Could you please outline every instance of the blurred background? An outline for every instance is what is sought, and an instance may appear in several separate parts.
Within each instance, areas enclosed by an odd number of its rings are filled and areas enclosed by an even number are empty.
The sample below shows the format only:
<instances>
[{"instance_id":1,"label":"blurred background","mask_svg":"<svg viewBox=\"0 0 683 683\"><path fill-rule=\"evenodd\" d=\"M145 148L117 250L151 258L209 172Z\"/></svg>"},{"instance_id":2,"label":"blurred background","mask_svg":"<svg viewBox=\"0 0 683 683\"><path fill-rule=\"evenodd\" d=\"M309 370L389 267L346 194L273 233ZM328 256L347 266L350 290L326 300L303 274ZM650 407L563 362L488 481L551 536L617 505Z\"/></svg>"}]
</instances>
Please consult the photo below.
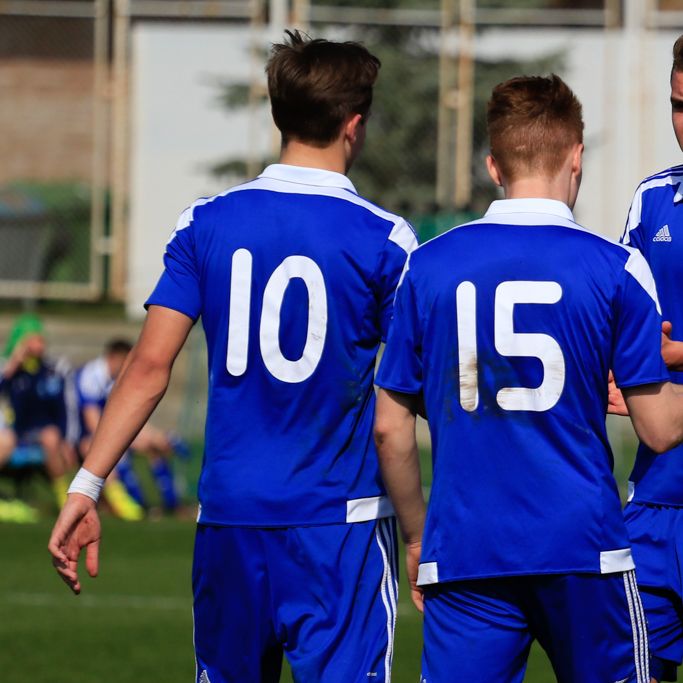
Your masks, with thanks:
<instances>
[{"instance_id":1,"label":"blurred background","mask_svg":"<svg viewBox=\"0 0 683 683\"><path fill-rule=\"evenodd\" d=\"M641 178L681 160L669 121L668 85L672 43L683 28L683 0L2 0L0 10L0 310L36 309L45 313L56 352L69 352L75 365L93 356L112 332L135 333L145 299L161 273L163 245L182 210L200 196L210 195L252 176L278 155L278 137L270 120L263 66L271 42L281 39L285 27L300 27L315 36L362 41L383 60L366 150L350 174L362 195L410 218L422 240L482 213L496 193L485 171L485 104L492 85L514 74L558 72L574 88L584 105L586 125L585 179L576 209L577 221L604 235L619 237L633 191ZM201 435L202 416L193 414L191 392L203 397L204 387L199 376L185 381L183 357L177 383L183 397L172 391L161 412L163 421L176 421L181 412L188 428ZM52 312L66 312L91 319L74 336ZM200 341L189 347L202 354Z\"/></svg>"},{"instance_id":2,"label":"blurred background","mask_svg":"<svg viewBox=\"0 0 683 683\"><path fill-rule=\"evenodd\" d=\"M301 28L316 37L361 41L382 60L366 148L350 175L362 195L410 219L422 240L482 214L496 193L485 172L485 104L493 84L514 75L558 73L572 86L585 106L586 150L583 185L575 211L578 222L613 239L620 235L633 192L641 178L682 161L670 124L669 77L672 44L683 30L683 0L0 0L0 346L18 314L28 310L42 315L50 353L77 367L98 355L108 338L136 338L145 300L161 272L163 247L178 215L199 196L210 195L259 173L263 166L277 158L279 139L270 119L263 66L271 43L282 39L284 28ZM192 524L173 520L135 525L135 532L113 520L107 522L112 540L109 578L98 579L97 592L74 607L55 580L42 553L51 520L28 528L0 524L0 579L5 578L6 593L0 593L0 640L12 646L0 650L0 681L134 681L142 670L151 680L186 681L191 668L188 579ZM206 376L201 329L195 329L177 364L171 387L154 420L164 429L174 429L190 444L193 457L177 468L188 504L192 503L202 445ZM414 625L399 633L397 681L416 680L420 625L413 614ZM608 421L619 480L623 487L634 453L633 436L627 420ZM56 623L57 614L98 657L73 671L75 651ZM538 656L527 680L542 683L554 680ZM30 501L47 510L39 489L28 487ZM423 459L428 471L429 441L422 424ZM112 630L124 639L110 643Z\"/></svg>"}]
</instances>

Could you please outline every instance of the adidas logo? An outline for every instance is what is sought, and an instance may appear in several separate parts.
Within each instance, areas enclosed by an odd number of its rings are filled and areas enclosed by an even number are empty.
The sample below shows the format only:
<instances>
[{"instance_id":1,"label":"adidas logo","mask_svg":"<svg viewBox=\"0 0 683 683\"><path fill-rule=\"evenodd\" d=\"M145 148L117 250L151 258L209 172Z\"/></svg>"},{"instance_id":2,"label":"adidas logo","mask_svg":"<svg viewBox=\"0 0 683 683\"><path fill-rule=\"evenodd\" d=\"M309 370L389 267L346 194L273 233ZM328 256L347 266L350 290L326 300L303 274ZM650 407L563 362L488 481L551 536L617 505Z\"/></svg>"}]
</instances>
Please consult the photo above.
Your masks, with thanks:
<instances>
[{"instance_id":1,"label":"adidas logo","mask_svg":"<svg viewBox=\"0 0 683 683\"><path fill-rule=\"evenodd\" d=\"M653 242L672 242L672 237L670 233L668 224L660 228L660 229L653 238Z\"/></svg>"},{"instance_id":2,"label":"adidas logo","mask_svg":"<svg viewBox=\"0 0 683 683\"><path fill-rule=\"evenodd\" d=\"M199 679L199 683L211 683L208 675L206 670L203 670Z\"/></svg>"}]
</instances>

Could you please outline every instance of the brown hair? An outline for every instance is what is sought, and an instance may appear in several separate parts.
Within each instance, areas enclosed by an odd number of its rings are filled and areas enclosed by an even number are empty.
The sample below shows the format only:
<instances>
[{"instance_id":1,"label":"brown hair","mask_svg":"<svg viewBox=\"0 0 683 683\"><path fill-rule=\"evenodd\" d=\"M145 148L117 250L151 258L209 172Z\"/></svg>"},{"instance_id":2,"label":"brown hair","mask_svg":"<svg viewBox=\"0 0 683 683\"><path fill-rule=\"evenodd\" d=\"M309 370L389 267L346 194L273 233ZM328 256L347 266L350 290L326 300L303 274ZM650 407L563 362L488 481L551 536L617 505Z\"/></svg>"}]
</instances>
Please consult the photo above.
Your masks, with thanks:
<instances>
[{"instance_id":1,"label":"brown hair","mask_svg":"<svg viewBox=\"0 0 683 683\"><path fill-rule=\"evenodd\" d=\"M342 126L349 116L355 114L367 116L372 102L373 89L381 62L361 45L354 42L334 42L321 39L311 39L298 31L286 31L287 37L284 43L274 44L266 68L273 119L281 134L285 144L291 139L322 147L331 143L339 134Z\"/></svg>"},{"instance_id":2,"label":"brown hair","mask_svg":"<svg viewBox=\"0 0 683 683\"><path fill-rule=\"evenodd\" d=\"M673 75L674 72L683 72L683 34L675 42L673 48L673 57L672 70L671 74Z\"/></svg>"},{"instance_id":3,"label":"brown hair","mask_svg":"<svg viewBox=\"0 0 683 683\"><path fill-rule=\"evenodd\" d=\"M557 75L553 74L548 77L525 76L513 78L496 86L488 103L487 120L491 153L504 175L511 180L518 174L553 175L559 171L571 146L583 142L583 131L582 106L572 90Z\"/></svg>"}]
</instances>

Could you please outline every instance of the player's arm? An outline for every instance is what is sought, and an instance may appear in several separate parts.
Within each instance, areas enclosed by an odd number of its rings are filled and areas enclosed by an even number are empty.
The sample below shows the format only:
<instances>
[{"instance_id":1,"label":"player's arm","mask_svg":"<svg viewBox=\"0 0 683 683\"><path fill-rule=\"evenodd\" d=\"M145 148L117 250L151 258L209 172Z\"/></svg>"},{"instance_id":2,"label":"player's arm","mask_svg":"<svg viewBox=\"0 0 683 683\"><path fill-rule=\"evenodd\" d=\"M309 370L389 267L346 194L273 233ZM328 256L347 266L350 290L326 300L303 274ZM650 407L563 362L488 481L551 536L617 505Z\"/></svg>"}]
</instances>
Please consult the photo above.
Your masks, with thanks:
<instances>
[{"instance_id":1,"label":"player's arm","mask_svg":"<svg viewBox=\"0 0 683 683\"><path fill-rule=\"evenodd\" d=\"M683 442L683 386L676 385L668 382L621 388L633 426L640 440L656 453L663 453Z\"/></svg>"},{"instance_id":2,"label":"player's arm","mask_svg":"<svg viewBox=\"0 0 683 683\"><path fill-rule=\"evenodd\" d=\"M83 490L101 485L151 414L166 391L174 361L193 325L191 318L174 310L158 306L151 306L139 339L129 356L109 399L95 432L90 450L84 463ZM90 497L87 493L70 493L53 530L48 546L55 568L74 593L79 593L81 588L77 571L78 558L82 548L86 547L86 568L91 576L97 575L100 528L95 508L97 495Z\"/></svg>"},{"instance_id":3,"label":"player's arm","mask_svg":"<svg viewBox=\"0 0 683 683\"><path fill-rule=\"evenodd\" d=\"M419 610L423 612L423 596L416 584L426 506L422 492L419 454L415 431L417 404L417 396L380 389L377 402L375 426L375 441L377 446L380 466L384 482L394 507L403 539L406 546L408 569L408 577L413 601Z\"/></svg>"}]
</instances>

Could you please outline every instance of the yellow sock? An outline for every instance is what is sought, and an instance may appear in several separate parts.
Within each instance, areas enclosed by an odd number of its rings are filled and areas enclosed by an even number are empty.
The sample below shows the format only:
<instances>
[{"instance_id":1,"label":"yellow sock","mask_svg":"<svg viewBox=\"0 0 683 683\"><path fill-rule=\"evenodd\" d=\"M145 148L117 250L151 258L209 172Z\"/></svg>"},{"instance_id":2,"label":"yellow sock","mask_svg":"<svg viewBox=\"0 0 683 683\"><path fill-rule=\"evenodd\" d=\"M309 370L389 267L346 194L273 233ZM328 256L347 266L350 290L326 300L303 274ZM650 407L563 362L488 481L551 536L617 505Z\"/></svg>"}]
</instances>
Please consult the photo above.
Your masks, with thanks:
<instances>
[{"instance_id":1,"label":"yellow sock","mask_svg":"<svg viewBox=\"0 0 683 683\"><path fill-rule=\"evenodd\" d=\"M138 521L143 519L145 515L144 509L130 496L121 482L117 480L108 480L103 489L103 494L106 500L109 504L114 514L121 519L128 521Z\"/></svg>"}]
</instances>

